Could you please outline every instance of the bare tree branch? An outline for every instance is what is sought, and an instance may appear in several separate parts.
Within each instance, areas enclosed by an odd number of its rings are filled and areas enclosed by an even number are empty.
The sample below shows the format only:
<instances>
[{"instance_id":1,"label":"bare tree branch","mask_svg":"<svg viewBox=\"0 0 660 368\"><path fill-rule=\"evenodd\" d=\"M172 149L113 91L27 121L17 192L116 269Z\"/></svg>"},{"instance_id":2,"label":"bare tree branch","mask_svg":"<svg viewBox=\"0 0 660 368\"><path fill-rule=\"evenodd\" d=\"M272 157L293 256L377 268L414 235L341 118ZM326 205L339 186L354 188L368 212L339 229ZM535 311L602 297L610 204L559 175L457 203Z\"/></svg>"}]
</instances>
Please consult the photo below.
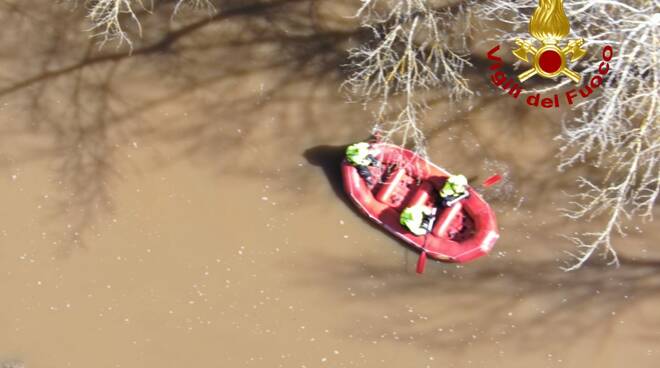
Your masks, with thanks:
<instances>
[{"instance_id":1,"label":"bare tree branch","mask_svg":"<svg viewBox=\"0 0 660 368\"><path fill-rule=\"evenodd\" d=\"M421 0L400 0L394 1L362 0L362 5L355 15L373 36L369 41L349 51L350 68L352 72L345 85L366 103L377 101L376 122L375 132L379 133L384 141L392 141L398 138L402 146L412 144L412 148L421 155L426 155L425 143L420 114L426 105L421 92L439 87L446 90L450 98L459 99L473 94L463 74L464 67L469 66L467 40L471 25L469 14L466 10L470 1L461 2L456 5L433 6L432 2ZM402 96L403 101L398 104L393 99Z\"/></svg>"},{"instance_id":2,"label":"bare tree branch","mask_svg":"<svg viewBox=\"0 0 660 368\"><path fill-rule=\"evenodd\" d=\"M589 56L580 65L586 65L583 75L597 74L602 58L601 49L610 44L616 52L609 64L612 71L599 90L577 106L577 117L564 121L562 134L556 138L562 143L559 169L563 170L579 163L588 162L605 171L604 178L580 178L578 182L579 193L572 195L572 207L563 211L567 217L576 220L605 217L605 227L568 237L577 247L573 263L564 269L571 270L579 268L598 250L613 265L619 264L613 241L613 235L625 235L627 223L631 221L649 221L660 190L660 131L658 127L660 72L658 67L660 11L660 0L633 0L624 2L616 0L582 0L563 3L574 31L585 38ZM512 25L500 35L511 40L523 32L529 21L529 16L537 4L536 0L511 1L491 0L480 4L478 11L483 17L499 19ZM560 88L565 83L539 91Z\"/></svg>"},{"instance_id":3,"label":"bare tree branch","mask_svg":"<svg viewBox=\"0 0 660 368\"><path fill-rule=\"evenodd\" d=\"M125 30L121 18L128 17L137 28L139 36L142 37L142 26L135 9L146 10L153 7L153 0L151 0L147 3L143 0L88 0L84 2L87 7L88 17L92 25L90 28L93 37L99 38L101 47L111 40L117 42L117 47L122 46L125 42L132 50L133 44L131 39ZM172 15L176 15L182 7L187 6L197 10L205 10L210 16L216 12L216 7L208 0L177 0Z\"/></svg>"}]
</instances>

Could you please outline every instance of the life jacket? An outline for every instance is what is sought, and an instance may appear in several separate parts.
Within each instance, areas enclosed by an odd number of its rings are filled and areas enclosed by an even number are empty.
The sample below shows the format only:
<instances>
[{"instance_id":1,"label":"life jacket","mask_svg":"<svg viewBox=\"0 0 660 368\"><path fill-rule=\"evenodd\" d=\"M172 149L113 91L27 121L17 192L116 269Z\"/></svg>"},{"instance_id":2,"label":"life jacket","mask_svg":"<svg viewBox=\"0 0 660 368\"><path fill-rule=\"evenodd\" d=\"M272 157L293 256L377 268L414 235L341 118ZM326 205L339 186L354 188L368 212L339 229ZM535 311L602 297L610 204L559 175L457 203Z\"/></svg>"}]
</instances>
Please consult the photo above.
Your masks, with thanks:
<instances>
[{"instance_id":1,"label":"life jacket","mask_svg":"<svg viewBox=\"0 0 660 368\"><path fill-rule=\"evenodd\" d=\"M426 208L422 206L412 206L404 209L400 216L400 223L414 234L419 236L424 235L428 232L426 229L422 228L422 223L424 219L424 215L428 214Z\"/></svg>"},{"instance_id":2,"label":"life jacket","mask_svg":"<svg viewBox=\"0 0 660 368\"><path fill-rule=\"evenodd\" d=\"M453 183L451 179L448 179L443 186L439 193L442 198L455 197L463 195L466 191L466 190L465 186L460 186Z\"/></svg>"},{"instance_id":3,"label":"life jacket","mask_svg":"<svg viewBox=\"0 0 660 368\"><path fill-rule=\"evenodd\" d=\"M346 152L346 157L347 161L353 165L358 166L367 166L371 163L368 157L370 152L369 153L370 144L365 142L359 142L351 145L347 147Z\"/></svg>"}]
</instances>

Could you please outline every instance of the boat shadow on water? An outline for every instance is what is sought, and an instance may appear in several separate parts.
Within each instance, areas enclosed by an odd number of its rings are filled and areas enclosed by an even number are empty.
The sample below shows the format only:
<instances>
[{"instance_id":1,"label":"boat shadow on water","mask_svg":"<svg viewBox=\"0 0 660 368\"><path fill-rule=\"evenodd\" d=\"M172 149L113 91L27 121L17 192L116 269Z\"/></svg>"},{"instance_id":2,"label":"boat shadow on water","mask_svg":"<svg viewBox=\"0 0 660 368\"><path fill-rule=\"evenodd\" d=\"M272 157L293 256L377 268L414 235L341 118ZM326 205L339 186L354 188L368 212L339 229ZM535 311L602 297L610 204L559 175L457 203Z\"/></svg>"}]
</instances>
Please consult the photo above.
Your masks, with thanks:
<instances>
[{"instance_id":1,"label":"boat shadow on water","mask_svg":"<svg viewBox=\"0 0 660 368\"><path fill-rule=\"evenodd\" d=\"M310 165L320 167L325 175L335 195L347 205L353 209L355 213L359 213L344 192L343 187L342 176L340 166L344 156L344 152L347 146L345 145L334 146L330 145L320 145L308 149L304 151L303 156Z\"/></svg>"},{"instance_id":2,"label":"boat shadow on water","mask_svg":"<svg viewBox=\"0 0 660 368\"><path fill-rule=\"evenodd\" d=\"M326 178L334 193L355 215L359 220L382 233L387 235L387 237L411 250L416 250L415 247L402 240L395 237L383 227L368 218L359 210L344 191L341 169L341 165L347 145L318 145L304 151L303 155L309 164L321 168Z\"/></svg>"}]
</instances>

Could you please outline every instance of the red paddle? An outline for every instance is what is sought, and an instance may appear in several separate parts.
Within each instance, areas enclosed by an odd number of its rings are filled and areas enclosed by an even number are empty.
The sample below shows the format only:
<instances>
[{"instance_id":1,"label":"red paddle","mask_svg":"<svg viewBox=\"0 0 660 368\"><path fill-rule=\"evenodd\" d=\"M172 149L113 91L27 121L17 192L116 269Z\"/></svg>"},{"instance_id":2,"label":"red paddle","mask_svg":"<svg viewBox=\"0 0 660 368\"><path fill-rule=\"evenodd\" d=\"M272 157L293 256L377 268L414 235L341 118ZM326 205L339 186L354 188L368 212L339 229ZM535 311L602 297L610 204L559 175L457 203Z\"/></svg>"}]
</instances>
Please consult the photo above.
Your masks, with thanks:
<instances>
[{"instance_id":1,"label":"red paddle","mask_svg":"<svg viewBox=\"0 0 660 368\"><path fill-rule=\"evenodd\" d=\"M424 271L426 263L427 255L425 249L423 249L418 259L416 270L416 271L418 274L422 274Z\"/></svg>"},{"instance_id":2,"label":"red paddle","mask_svg":"<svg viewBox=\"0 0 660 368\"><path fill-rule=\"evenodd\" d=\"M422 245L422 249L419 257L417 262L416 271L418 274L422 274L424 271L426 263L427 256L426 251L426 243L428 236L428 234L424 234L424 241Z\"/></svg>"},{"instance_id":3,"label":"red paddle","mask_svg":"<svg viewBox=\"0 0 660 368\"><path fill-rule=\"evenodd\" d=\"M485 180L482 185L483 185L484 188L489 187L499 182L502 178L499 174L494 174Z\"/></svg>"}]
</instances>

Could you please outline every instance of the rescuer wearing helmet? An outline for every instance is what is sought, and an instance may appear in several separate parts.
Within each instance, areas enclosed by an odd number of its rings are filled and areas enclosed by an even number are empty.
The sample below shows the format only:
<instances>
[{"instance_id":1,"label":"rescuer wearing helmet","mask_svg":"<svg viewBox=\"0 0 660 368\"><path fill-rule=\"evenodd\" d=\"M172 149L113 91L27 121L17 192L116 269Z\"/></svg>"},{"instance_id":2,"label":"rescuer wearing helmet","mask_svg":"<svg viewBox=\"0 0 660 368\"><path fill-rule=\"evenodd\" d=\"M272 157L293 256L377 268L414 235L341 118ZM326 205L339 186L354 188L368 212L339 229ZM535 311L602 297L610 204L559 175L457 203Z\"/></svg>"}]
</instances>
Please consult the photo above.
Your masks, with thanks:
<instances>
[{"instance_id":1,"label":"rescuer wearing helmet","mask_svg":"<svg viewBox=\"0 0 660 368\"><path fill-rule=\"evenodd\" d=\"M346 150L346 158L349 163L356 168L359 174L367 183L369 185L373 185L373 178L371 173L368 168L370 166L374 166L378 167L381 163L374 157L374 153L369 143L365 142L360 142L348 146Z\"/></svg>"},{"instance_id":2,"label":"rescuer wearing helmet","mask_svg":"<svg viewBox=\"0 0 660 368\"><path fill-rule=\"evenodd\" d=\"M414 234L418 236L422 236L428 233L432 227L435 216L436 210L422 205L416 205L414 206L405 208L400 216L400 224L406 228Z\"/></svg>"},{"instance_id":3,"label":"rescuer wearing helmet","mask_svg":"<svg viewBox=\"0 0 660 368\"><path fill-rule=\"evenodd\" d=\"M463 175L451 175L447 180L439 192L441 202L444 207L451 207L455 203L462 199L467 198L469 195L467 188L468 183L467 178Z\"/></svg>"}]
</instances>

